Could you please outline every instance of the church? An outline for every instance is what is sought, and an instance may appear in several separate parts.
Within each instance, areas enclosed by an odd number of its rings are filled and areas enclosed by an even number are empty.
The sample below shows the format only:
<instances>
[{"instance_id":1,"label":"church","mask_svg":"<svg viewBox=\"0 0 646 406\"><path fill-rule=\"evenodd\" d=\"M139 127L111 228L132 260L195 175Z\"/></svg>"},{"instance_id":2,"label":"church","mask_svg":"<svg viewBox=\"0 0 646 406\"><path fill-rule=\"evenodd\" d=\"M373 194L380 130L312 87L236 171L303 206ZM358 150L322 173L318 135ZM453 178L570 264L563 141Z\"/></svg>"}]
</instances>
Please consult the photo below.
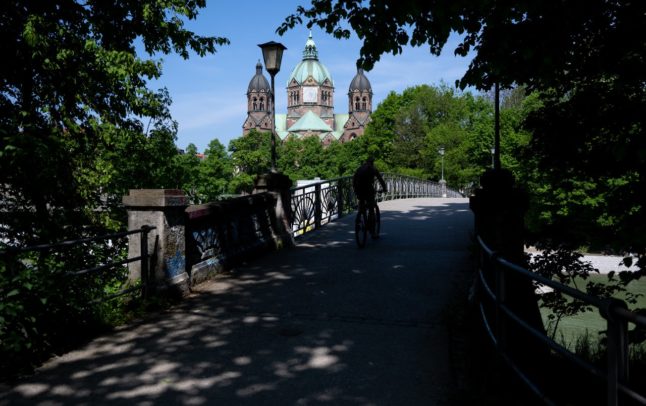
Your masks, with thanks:
<instances>
[{"instance_id":1,"label":"church","mask_svg":"<svg viewBox=\"0 0 646 406\"><path fill-rule=\"evenodd\" d=\"M334 101L335 85L328 69L319 60L316 45L311 34L306 42L302 60L292 71L287 82L287 114L275 114L275 127L278 138L283 141L291 136L299 138L315 136L319 138L323 145L328 145L334 141L345 142L350 141L362 135L372 113L372 91L370 83L362 69L358 70L348 87L348 114L334 114ZM250 130L271 131L271 87L263 72L262 66L259 61L256 66L256 73L250 81L247 92L248 110L247 118L243 125L243 134L247 134Z\"/></svg>"}]
</instances>

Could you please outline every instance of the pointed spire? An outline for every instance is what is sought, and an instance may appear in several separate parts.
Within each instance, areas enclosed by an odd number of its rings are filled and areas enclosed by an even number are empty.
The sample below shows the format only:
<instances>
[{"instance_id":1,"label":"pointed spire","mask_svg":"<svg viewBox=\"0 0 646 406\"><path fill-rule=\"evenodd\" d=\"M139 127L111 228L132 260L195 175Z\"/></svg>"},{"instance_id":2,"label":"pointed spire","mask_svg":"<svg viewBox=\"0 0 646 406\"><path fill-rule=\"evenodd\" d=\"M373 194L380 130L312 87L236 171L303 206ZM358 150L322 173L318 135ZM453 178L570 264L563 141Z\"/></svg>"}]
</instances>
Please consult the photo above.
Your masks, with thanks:
<instances>
[{"instance_id":1,"label":"pointed spire","mask_svg":"<svg viewBox=\"0 0 646 406\"><path fill-rule=\"evenodd\" d=\"M258 74L262 74L262 65L259 59L256 65L256 72L257 76Z\"/></svg>"}]
</instances>

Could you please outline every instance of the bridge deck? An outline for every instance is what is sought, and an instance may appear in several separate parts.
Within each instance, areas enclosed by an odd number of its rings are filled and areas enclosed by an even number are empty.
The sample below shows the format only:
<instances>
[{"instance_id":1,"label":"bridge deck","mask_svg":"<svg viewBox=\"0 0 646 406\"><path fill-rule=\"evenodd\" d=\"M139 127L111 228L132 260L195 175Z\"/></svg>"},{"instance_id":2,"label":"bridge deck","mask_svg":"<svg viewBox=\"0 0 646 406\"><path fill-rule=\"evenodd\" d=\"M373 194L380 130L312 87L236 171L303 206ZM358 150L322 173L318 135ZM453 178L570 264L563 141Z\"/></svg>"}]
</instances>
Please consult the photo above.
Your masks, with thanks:
<instances>
[{"instance_id":1,"label":"bridge deck","mask_svg":"<svg viewBox=\"0 0 646 406\"><path fill-rule=\"evenodd\" d=\"M472 219L466 199L409 199L381 203L383 237L359 251L355 246L352 223L355 216L348 216L300 240L296 248L269 255L199 287L199 293L168 312L97 339L81 349L51 361L34 376L0 394L0 404L114 404L302 405L321 404L375 405L445 405L451 383L446 317L450 317L449 301L457 272L468 267L468 250Z\"/></svg>"}]
</instances>

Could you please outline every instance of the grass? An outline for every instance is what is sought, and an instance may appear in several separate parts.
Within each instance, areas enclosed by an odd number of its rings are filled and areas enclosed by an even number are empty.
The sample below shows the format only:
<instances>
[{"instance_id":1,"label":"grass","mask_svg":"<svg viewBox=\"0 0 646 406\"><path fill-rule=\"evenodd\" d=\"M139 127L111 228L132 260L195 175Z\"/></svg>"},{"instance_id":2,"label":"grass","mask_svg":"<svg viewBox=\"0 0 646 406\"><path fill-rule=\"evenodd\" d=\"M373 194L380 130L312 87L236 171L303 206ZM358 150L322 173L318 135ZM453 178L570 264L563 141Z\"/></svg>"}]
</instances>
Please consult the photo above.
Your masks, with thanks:
<instances>
[{"instance_id":1,"label":"grass","mask_svg":"<svg viewBox=\"0 0 646 406\"><path fill-rule=\"evenodd\" d=\"M607 322L600 314L598 310L594 309L574 316L565 317L560 320L554 339L574 353L601 369L605 369L607 358L604 339ZM553 374L551 382L552 393L559 393L559 403L571 405L580 405L597 404L598 400L605 397L605 382L597 380L561 357L552 353L552 368ZM629 345L630 370L628 386L639 391L646 376L646 341ZM635 304L628 304L629 309L646 308L646 278L642 278L628 284L626 288L629 293L641 295ZM593 274L589 279L598 283L608 283L608 275ZM541 308L544 323L549 330L548 317L550 310ZM576 280L576 284L580 288L585 286L586 280ZM567 382L570 391L561 391L563 382ZM624 300L627 294L621 293L615 298ZM636 327L629 323L629 330Z\"/></svg>"},{"instance_id":2,"label":"grass","mask_svg":"<svg viewBox=\"0 0 646 406\"><path fill-rule=\"evenodd\" d=\"M567 347L571 349L575 348L575 344L580 337L587 337L592 341L599 341L600 337L599 333L606 330L607 326L606 320L599 313L596 309L593 311L585 312L577 315L563 318L559 323L555 338L558 341L563 343ZM638 280L630 282L627 286L627 291L635 294L641 293L636 304L628 304L629 309L646 308L646 278L642 278ZM609 276L596 274L590 276L590 280L601 283L607 283ZM541 308L541 311L545 325L548 326L548 321L547 316L551 313L549 309ZM585 281L581 280L577 280L578 286L585 286ZM625 294L620 294L615 298L625 300Z\"/></svg>"}]
</instances>

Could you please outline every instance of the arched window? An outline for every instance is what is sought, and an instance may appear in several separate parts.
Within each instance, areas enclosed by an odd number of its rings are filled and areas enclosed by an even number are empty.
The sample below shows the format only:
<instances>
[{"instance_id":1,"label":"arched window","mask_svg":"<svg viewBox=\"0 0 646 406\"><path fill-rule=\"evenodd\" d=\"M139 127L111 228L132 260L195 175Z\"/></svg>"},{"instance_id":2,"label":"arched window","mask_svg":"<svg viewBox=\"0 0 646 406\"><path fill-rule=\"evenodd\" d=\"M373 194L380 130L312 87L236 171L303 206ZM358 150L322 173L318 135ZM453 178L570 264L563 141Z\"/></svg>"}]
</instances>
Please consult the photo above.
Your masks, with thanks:
<instances>
[{"instance_id":1,"label":"arched window","mask_svg":"<svg viewBox=\"0 0 646 406\"><path fill-rule=\"evenodd\" d=\"M260 99L260 106L259 108L262 112L264 109L264 99L262 96Z\"/></svg>"},{"instance_id":2,"label":"arched window","mask_svg":"<svg viewBox=\"0 0 646 406\"><path fill-rule=\"evenodd\" d=\"M366 100L367 101L366 97L363 97L362 102L362 110L366 110L367 106Z\"/></svg>"},{"instance_id":3,"label":"arched window","mask_svg":"<svg viewBox=\"0 0 646 406\"><path fill-rule=\"evenodd\" d=\"M251 109L256 110L257 110L257 98L255 97L253 98L253 102L252 104L253 108Z\"/></svg>"}]
</instances>

